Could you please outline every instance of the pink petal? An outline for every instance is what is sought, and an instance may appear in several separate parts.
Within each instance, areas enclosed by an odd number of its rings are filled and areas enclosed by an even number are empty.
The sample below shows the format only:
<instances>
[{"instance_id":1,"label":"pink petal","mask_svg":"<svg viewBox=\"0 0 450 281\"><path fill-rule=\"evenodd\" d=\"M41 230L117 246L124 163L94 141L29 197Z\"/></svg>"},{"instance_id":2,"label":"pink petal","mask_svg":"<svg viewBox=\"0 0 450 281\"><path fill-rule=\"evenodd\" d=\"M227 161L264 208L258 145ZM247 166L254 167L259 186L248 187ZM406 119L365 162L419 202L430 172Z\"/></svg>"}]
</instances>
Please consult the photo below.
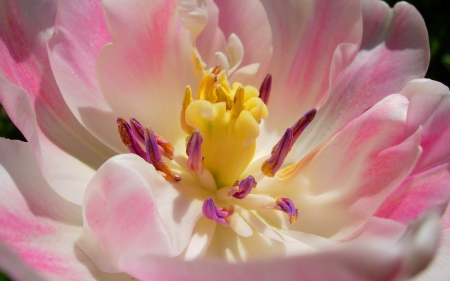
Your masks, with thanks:
<instances>
[{"instance_id":1,"label":"pink petal","mask_svg":"<svg viewBox=\"0 0 450 281\"><path fill-rule=\"evenodd\" d=\"M113 153L97 140L79 124L66 105L59 91L51 71L48 60L46 42L53 32L52 26L55 15L56 2L48 1L38 1L32 5L10 1L2 7L0 34L0 58L0 101L15 124L33 145L33 151L44 176L53 188L60 194L73 202L81 202L83 189L93 172L92 168L97 167ZM78 173L74 178L74 171Z\"/></svg>"},{"instance_id":2,"label":"pink petal","mask_svg":"<svg viewBox=\"0 0 450 281\"><path fill-rule=\"evenodd\" d=\"M105 274L98 270L81 250L75 246L75 239L81 232L82 228L81 207L67 201L55 193L48 185L43 178L35 161L29 144L0 138L0 176L2 183L0 190L0 198L2 198L0 206L0 268L15 280L113 280L129 280L130 276Z\"/></svg>"},{"instance_id":3,"label":"pink petal","mask_svg":"<svg viewBox=\"0 0 450 281\"><path fill-rule=\"evenodd\" d=\"M409 82L400 93L410 98L410 105L408 109L407 126L407 134L422 126L423 130L423 136L420 144L423 149L423 152L411 174L384 203L377 212L377 216L392 219L406 224L424 211L435 205L445 205L450 199L450 150L449 146L450 140L450 122L448 115L450 108L450 94L447 87L435 81L423 79Z\"/></svg>"},{"instance_id":4,"label":"pink petal","mask_svg":"<svg viewBox=\"0 0 450 281\"><path fill-rule=\"evenodd\" d=\"M421 134L420 130L409 136L404 135L408 102L406 98L400 95L393 95L386 98L349 124L322 147L312 159L298 162L297 167L290 168L286 171L279 173L277 183L283 189L276 191L278 195L290 198L299 209L299 217L297 223L292 225L293 229L336 239L345 237L361 226L378 208L386 198L404 179L411 171L421 152L419 145ZM262 188L263 181L257 185Z\"/></svg>"},{"instance_id":5,"label":"pink petal","mask_svg":"<svg viewBox=\"0 0 450 281\"><path fill-rule=\"evenodd\" d=\"M278 1L264 0L262 2L268 15L269 21L272 28L273 44L273 56L269 71L273 75L272 94L268 107L271 115L267 123L270 130L278 130L282 132L297 120L299 116L310 109L320 106L326 99L329 87L332 63L335 55L353 58L358 48L339 48L340 44L358 45L361 39L362 31L361 6L360 1L346 0L304 1Z\"/></svg>"},{"instance_id":6,"label":"pink petal","mask_svg":"<svg viewBox=\"0 0 450 281\"><path fill-rule=\"evenodd\" d=\"M208 20L207 24L204 29L196 39L196 46L200 54L202 59L206 64L206 69L212 68L220 64L220 62L217 58L216 53L219 52L226 53L226 44L227 40L219 26L219 10L216 4L213 0L207 0L206 2L208 14Z\"/></svg>"},{"instance_id":7,"label":"pink petal","mask_svg":"<svg viewBox=\"0 0 450 281\"><path fill-rule=\"evenodd\" d=\"M407 224L410 220L414 219L423 212L433 206L445 205L450 200L450 166L448 163L425 171L411 175L390 195L375 214L376 216L395 220Z\"/></svg>"},{"instance_id":8,"label":"pink petal","mask_svg":"<svg viewBox=\"0 0 450 281\"><path fill-rule=\"evenodd\" d=\"M366 0L362 2L363 20L363 38L361 49L353 62L348 67L337 73L331 82L332 86L329 100L319 111L311 127L312 132L299 141L309 149L314 147L342 128L349 122L361 114L370 107L389 94L398 93L409 80L424 76L429 62L429 49L427 32L425 24L419 12L412 6L406 3L399 3L391 10L384 1L372 0Z\"/></svg>"},{"instance_id":9,"label":"pink petal","mask_svg":"<svg viewBox=\"0 0 450 281\"><path fill-rule=\"evenodd\" d=\"M118 116L112 113L101 92L98 85L95 66L98 55L105 44L111 40L106 24L100 1L59 1L55 25L55 33L49 41L48 46L48 55L55 78L65 102L77 120L87 128L91 133L117 151L126 151L117 134L117 127L114 121Z\"/></svg>"},{"instance_id":10,"label":"pink petal","mask_svg":"<svg viewBox=\"0 0 450 281\"><path fill-rule=\"evenodd\" d=\"M415 169L416 172L436 166L441 164L450 162L450 148L448 144L450 143L450 120L448 117L450 110L450 92L448 91L443 93L431 94L431 89L426 93L420 93L412 97L408 111L408 129L412 129L421 125L423 126L423 137L421 144L424 151Z\"/></svg>"},{"instance_id":11,"label":"pink petal","mask_svg":"<svg viewBox=\"0 0 450 281\"><path fill-rule=\"evenodd\" d=\"M412 280L415 281L443 280L450 280L450 271L448 270L448 266L450 259L450 208L448 208L442 218L443 228L441 236L442 235L436 257L434 259L428 267L420 274Z\"/></svg>"},{"instance_id":12,"label":"pink petal","mask_svg":"<svg viewBox=\"0 0 450 281\"><path fill-rule=\"evenodd\" d=\"M375 217L371 217L358 229L352 233L348 236L340 240L341 242L362 240L370 238L379 237L396 240L401 238L406 229L406 226L398 222L388 219L381 218Z\"/></svg>"},{"instance_id":13,"label":"pink petal","mask_svg":"<svg viewBox=\"0 0 450 281\"><path fill-rule=\"evenodd\" d=\"M195 224L202 215L201 208L203 201L188 193L187 188L180 183L169 183L150 165L136 155L128 154L123 154L110 159L101 167L87 187L83 207L83 213L84 227L83 232L77 243L102 271L115 272L121 271L117 265L122 256L127 253L136 251L167 256L175 256L181 254L188 244Z\"/></svg>"},{"instance_id":14,"label":"pink petal","mask_svg":"<svg viewBox=\"0 0 450 281\"><path fill-rule=\"evenodd\" d=\"M270 259L251 262L244 262L232 263L207 259L201 259L189 262L168 258L149 255L128 255L123 258L120 263L121 268L132 275L143 280L245 280L299 280L338 280L397 280L406 278L411 276L428 264L437 247L439 236L439 220L437 214L429 214L408 229L407 233L398 241L379 238L345 243L326 251L282 259ZM424 242L423 237L429 238Z\"/></svg>"},{"instance_id":15,"label":"pink petal","mask_svg":"<svg viewBox=\"0 0 450 281\"><path fill-rule=\"evenodd\" d=\"M0 100L12 120L25 136L30 143L37 162L45 179L58 194L70 201L81 205L85 186L93 175L95 170L111 153L79 125L73 116L69 123L60 123L61 119L55 118L54 114L39 106L33 109L28 96L22 89L3 79L0 74Z\"/></svg>"},{"instance_id":16,"label":"pink petal","mask_svg":"<svg viewBox=\"0 0 450 281\"><path fill-rule=\"evenodd\" d=\"M115 114L127 119L133 117L137 119L144 125L149 125L156 133L161 135L170 142L175 143L179 137L184 135L179 124L179 112L186 85L197 87L200 77L200 73L196 74L193 44L193 34L183 26L183 22L178 10L178 0L164 1L160 0L154 1L138 0L140 1L108 0L103 2L106 17L110 31L114 40L101 51L97 64L97 70L100 87L106 100Z\"/></svg>"},{"instance_id":17,"label":"pink petal","mask_svg":"<svg viewBox=\"0 0 450 281\"><path fill-rule=\"evenodd\" d=\"M260 64L259 69L259 73L254 81L248 81L255 86L259 87L263 79L266 75L272 52L272 33L266 13L262 4L256 0L240 1L242 0L220 1L215 1L219 9L219 26L227 39L233 33L237 35L243 44L244 50L244 57L241 63L241 67L256 63ZM244 81L235 80L242 83ZM250 16L242 16L244 15L252 15Z\"/></svg>"}]
</instances>

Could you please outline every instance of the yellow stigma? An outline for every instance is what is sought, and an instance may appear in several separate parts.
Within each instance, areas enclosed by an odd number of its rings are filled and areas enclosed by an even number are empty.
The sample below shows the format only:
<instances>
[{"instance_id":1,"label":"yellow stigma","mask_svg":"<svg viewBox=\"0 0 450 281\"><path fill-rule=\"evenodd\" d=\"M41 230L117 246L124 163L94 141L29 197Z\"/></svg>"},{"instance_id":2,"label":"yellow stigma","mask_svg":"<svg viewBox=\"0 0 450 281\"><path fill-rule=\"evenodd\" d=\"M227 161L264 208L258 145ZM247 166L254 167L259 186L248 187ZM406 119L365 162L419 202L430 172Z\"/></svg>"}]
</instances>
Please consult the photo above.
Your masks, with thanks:
<instances>
[{"instance_id":1,"label":"yellow stigma","mask_svg":"<svg viewBox=\"0 0 450 281\"><path fill-rule=\"evenodd\" d=\"M197 94L197 100L193 101L191 93L186 93L184 98L181 117L183 128L190 134L193 128L199 131L203 138L202 148L203 162L203 167L209 170L215 179L216 183L219 188L232 185L237 181L254 156L256 140L260 133L259 126L260 120L268 117L268 110L263 101L258 97L259 93L254 86L244 86L239 83L234 83L231 88L224 71L215 68L212 72L205 74L202 79Z\"/></svg>"}]
</instances>

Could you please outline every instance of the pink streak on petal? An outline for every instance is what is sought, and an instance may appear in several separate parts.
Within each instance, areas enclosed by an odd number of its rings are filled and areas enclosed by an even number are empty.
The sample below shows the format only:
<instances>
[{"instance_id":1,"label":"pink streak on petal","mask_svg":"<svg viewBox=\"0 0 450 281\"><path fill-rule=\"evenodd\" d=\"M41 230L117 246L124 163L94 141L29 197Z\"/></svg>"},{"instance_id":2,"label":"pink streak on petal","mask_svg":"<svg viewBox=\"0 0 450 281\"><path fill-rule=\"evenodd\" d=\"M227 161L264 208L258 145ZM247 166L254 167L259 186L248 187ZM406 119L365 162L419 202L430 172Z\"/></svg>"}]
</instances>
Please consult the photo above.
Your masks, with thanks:
<instances>
[{"instance_id":1,"label":"pink streak on petal","mask_svg":"<svg viewBox=\"0 0 450 281\"><path fill-rule=\"evenodd\" d=\"M126 151L116 137L114 125L108 122L118 116L112 113L101 92L98 85L95 67L98 56L104 45L112 40L108 31L102 7L99 0L95 0L76 2L68 0L58 1L58 7L55 21L54 33L48 42L48 49L45 45L48 52L48 57L55 80L68 107L77 120L91 133L111 148L117 151Z\"/></svg>"},{"instance_id":2,"label":"pink streak on petal","mask_svg":"<svg viewBox=\"0 0 450 281\"><path fill-rule=\"evenodd\" d=\"M24 216L19 216L13 213L6 208L0 205L0 212L2 215L0 218L0 228L2 231L0 235L4 241L5 240L15 243L24 242L27 240L28 235L38 236L51 235L56 233L56 228L52 226L39 224L36 220L29 219ZM20 236L16 233L26 234L26 236Z\"/></svg>"},{"instance_id":3,"label":"pink streak on petal","mask_svg":"<svg viewBox=\"0 0 450 281\"><path fill-rule=\"evenodd\" d=\"M168 182L150 165L141 158L133 154L125 154L110 158L98 171L86 189L83 213L84 219L83 232L76 244L92 259L101 270L109 272L119 272L117 265L122 256L126 253L132 251L138 251L150 253L161 256L175 256L180 254L189 242L194 225L201 216L201 203L195 204L194 199L183 190L187 188L179 183L173 184Z\"/></svg>"},{"instance_id":4,"label":"pink streak on petal","mask_svg":"<svg viewBox=\"0 0 450 281\"><path fill-rule=\"evenodd\" d=\"M279 172L282 182L278 183L286 190L285 196L295 202L300 214L297 223L290 227L294 230L302 231L336 239L342 238L358 228L370 217L374 214L389 195L410 173L421 152L419 145L421 137L421 130L410 136L405 137L404 133L408 100L400 95L393 95L386 98L349 124L326 143L308 163L300 163L297 169L289 176L284 177L283 172Z\"/></svg>"},{"instance_id":5,"label":"pink streak on petal","mask_svg":"<svg viewBox=\"0 0 450 281\"><path fill-rule=\"evenodd\" d=\"M244 1L238 0L230 0L228 1L216 1L219 11L219 26L227 39L233 33L237 35L243 44L244 50L244 56L241 67L254 63L259 63L260 67L254 81L247 81L257 88L267 73L267 69L272 55L272 31L266 14L263 5L257 0L248 0ZM251 17L241 16L246 14L251 14Z\"/></svg>"},{"instance_id":6,"label":"pink streak on petal","mask_svg":"<svg viewBox=\"0 0 450 281\"><path fill-rule=\"evenodd\" d=\"M0 101L15 124L33 145L34 153L43 173L47 180L61 195L74 202L80 202L83 183L87 182L90 176L90 167L97 167L112 154L82 126L73 116L61 95L52 73L47 54L47 41L53 33L52 27L55 19L56 2L37 0L31 5L27 2L18 2L10 1L3 5L0 14L2 19L0 23ZM77 180L63 170L80 170ZM71 197L77 190L81 193ZM55 171L61 172L56 178ZM51 154L56 152L57 156Z\"/></svg>"},{"instance_id":7,"label":"pink streak on petal","mask_svg":"<svg viewBox=\"0 0 450 281\"><path fill-rule=\"evenodd\" d=\"M450 107L450 96L447 87L435 81L421 79L410 82L402 89L401 93L408 97L411 101L408 109L407 134L419 127L423 128L423 136L420 145L424 150L415 168L409 176L387 199L377 212L376 216L388 218L407 224L411 220L416 218L423 212L435 206L442 206L450 200L450 150L448 145L450 138L450 122L448 118L448 114Z\"/></svg>"},{"instance_id":8,"label":"pink streak on petal","mask_svg":"<svg viewBox=\"0 0 450 281\"><path fill-rule=\"evenodd\" d=\"M159 7L154 11L152 11L151 19L151 23L148 30L150 34L149 36L153 38L157 42L166 42L168 33L170 20L177 6L175 2L171 1L167 1ZM165 44L152 44L149 46L149 58L157 65L162 64L165 54Z\"/></svg>"},{"instance_id":9,"label":"pink streak on petal","mask_svg":"<svg viewBox=\"0 0 450 281\"><path fill-rule=\"evenodd\" d=\"M311 149L345 126L345 125L386 96L400 91L405 84L410 80L424 76L429 62L429 47L426 26L421 16L414 7L406 3L399 3L392 10L382 1L362 1L364 36L361 49L352 63L347 67L340 70L331 82L332 86L329 100L320 110L315 122L311 125L312 133L303 137L300 141L307 146L307 150Z\"/></svg>"},{"instance_id":10,"label":"pink streak on petal","mask_svg":"<svg viewBox=\"0 0 450 281\"><path fill-rule=\"evenodd\" d=\"M213 0L207 0L208 21L207 24L196 40L196 46L200 54L202 59L206 65L206 69L212 68L220 64L220 62L215 54L217 52L226 53L226 40L224 35L222 31L218 25L219 17L219 10L217 6Z\"/></svg>"},{"instance_id":11,"label":"pink streak on petal","mask_svg":"<svg viewBox=\"0 0 450 281\"><path fill-rule=\"evenodd\" d=\"M305 112L310 109L320 107L326 99L330 85L330 75L333 58L339 45L346 44L359 45L362 34L362 25L360 1L334 0L328 1L293 1L289 2L265 0L263 3L272 28L273 38L273 57L269 70L273 77L272 97L268 107L270 112L284 113L277 116L271 115L267 122L270 129L279 131L279 127L288 127L298 119L298 112ZM357 48L349 49L348 57L353 57ZM335 13L337 9L341 13Z\"/></svg>"},{"instance_id":12,"label":"pink streak on petal","mask_svg":"<svg viewBox=\"0 0 450 281\"><path fill-rule=\"evenodd\" d=\"M184 27L177 8L178 2L174 0L166 1L157 0L153 1L140 0L131 2L120 0L108 0L103 2L105 13L109 28L114 40L111 44L105 46L98 58L96 66L99 84L105 99L117 116L121 116L125 118L134 117L142 123L151 126L153 130L172 143L176 143L182 132L177 115L168 113L174 111L174 103L185 90L186 85L198 85L199 76L195 73L192 39L192 33Z\"/></svg>"},{"instance_id":13,"label":"pink streak on petal","mask_svg":"<svg viewBox=\"0 0 450 281\"><path fill-rule=\"evenodd\" d=\"M0 139L0 175L1 181L0 196L1 200L0 205L0 268L5 271L15 280L68 280L73 281L84 280L88 281L97 279L112 280L111 275L100 272L90 260L75 246L74 242L77 236L81 231L81 207L69 202L58 195L51 189L40 173L39 168L33 156L30 143ZM44 277L39 279L23 276L34 276L33 272ZM117 275L118 280L130 280Z\"/></svg>"},{"instance_id":14,"label":"pink streak on petal","mask_svg":"<svg viewBox=\"0 0 450 281\"><path fill-rule=\"evenodd\" d=\"M426 211L431 207L446 204L450 199L450 165L446 163L429 170L409 176L385 201L375 214L376 217L388 218L406 224L410 221L417 218L420 214Z\"/></svg>"}]
</instances>

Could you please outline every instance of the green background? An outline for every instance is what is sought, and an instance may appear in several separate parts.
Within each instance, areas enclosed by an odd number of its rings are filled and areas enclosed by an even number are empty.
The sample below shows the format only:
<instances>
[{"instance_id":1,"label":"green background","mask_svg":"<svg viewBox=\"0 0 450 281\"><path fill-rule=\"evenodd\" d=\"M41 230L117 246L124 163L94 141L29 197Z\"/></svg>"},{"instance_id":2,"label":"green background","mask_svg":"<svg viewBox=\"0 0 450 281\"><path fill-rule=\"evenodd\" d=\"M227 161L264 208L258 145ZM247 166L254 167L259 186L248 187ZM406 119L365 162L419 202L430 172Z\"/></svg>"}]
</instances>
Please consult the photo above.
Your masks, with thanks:
<instances>
[{"instance_id":1,"label":"green background","mask_svg":"<svg viewBox=\"0 0 450 281\"><path fill-rule=\"evenodd\" d=\"M450 6L450 0L411 0L406 2L408 2L414 5L421 13L427 26L429 34L431 57L430 66L426 77L443 83L448 86L450 86ZM6 137L12 139L16 139L25 140L21 133L15 127L11 122L3 108L4 107L0 107L0 137ZM8 277L0 272L0 281L6 281L10 280ZM398 1L388 0L387 2L392 6Z\"/></svg>"}]
</instances>

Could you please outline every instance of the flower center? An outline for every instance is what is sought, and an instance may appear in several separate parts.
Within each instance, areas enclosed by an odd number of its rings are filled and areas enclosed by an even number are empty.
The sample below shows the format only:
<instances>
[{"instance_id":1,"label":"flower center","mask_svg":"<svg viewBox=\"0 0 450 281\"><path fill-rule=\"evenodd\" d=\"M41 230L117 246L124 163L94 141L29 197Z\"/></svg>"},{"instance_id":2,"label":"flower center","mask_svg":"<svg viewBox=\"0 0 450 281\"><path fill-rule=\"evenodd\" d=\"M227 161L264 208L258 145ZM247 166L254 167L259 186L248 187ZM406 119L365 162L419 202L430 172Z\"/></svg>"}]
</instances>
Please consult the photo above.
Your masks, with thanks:
<instances>
[{"instance_id":1,"label":"flower center","mask_svg":"<svg viewBox=\"0 0 450 281\"><path fill-rule=\"evenodd\" d=\"M290 224L296 222L299 213L293 202L288 198L255 194L247 196L258 186L254 176L242 174L252 160L256 147L256 138L260 135L259 123L268 116L267 103L269 99L271 84L271 75L267 75L259 90L252 86L244 86L239 83L230 84L226 76L226 71L216 67L204 75L200 83L195 101L190 87L186 86L180 117L181 126L188 135L186 144L187 168L199 181L199 185L210 191L210 196L204 201L202 210L205 217L225 226L230 226L241 236L251 235L251 229L240 217L238 213L241 207L245 206L258 209L269 209L278 210L288 214ZM117 121L120 136L130 152L138 155L151 164L166 180L174 182L182 180L163 161L162 156L173 159L174 149L164 138L156 134L148 127L144 127L136 119L131 118L129 123L119 117ZM272 149L271 156L260 166L264 176L273 177L281 167L288 153L302 132L314 118L316 110L312 109L290 127ZM217 206L213 198L217 199L220 205L232 203L229 207Z\"/></svg>"},{"instance_id":2,"label":"flower center","mask_svg":"<svg viewBox=\"0 0 450 281\"><path fill-rule=\"evenodd\" d=\"M251 161L255 152L256 140L260 133L259 126L260 120L268 117L268 110L263 101L258 97L259 93L257 89L251 86L244 86L239 83L234 83L231 88L223 70L216 75L210 72L203 77L197 95L197 100L193 101L190 88L187 87L182 109L181 122L185 131L191 135L196 129L204 139L200 149L203 156L203 168L208 170L214 178L218 188L233 185L240 177L242 173Z\"/></svg>"}]
</instances>

